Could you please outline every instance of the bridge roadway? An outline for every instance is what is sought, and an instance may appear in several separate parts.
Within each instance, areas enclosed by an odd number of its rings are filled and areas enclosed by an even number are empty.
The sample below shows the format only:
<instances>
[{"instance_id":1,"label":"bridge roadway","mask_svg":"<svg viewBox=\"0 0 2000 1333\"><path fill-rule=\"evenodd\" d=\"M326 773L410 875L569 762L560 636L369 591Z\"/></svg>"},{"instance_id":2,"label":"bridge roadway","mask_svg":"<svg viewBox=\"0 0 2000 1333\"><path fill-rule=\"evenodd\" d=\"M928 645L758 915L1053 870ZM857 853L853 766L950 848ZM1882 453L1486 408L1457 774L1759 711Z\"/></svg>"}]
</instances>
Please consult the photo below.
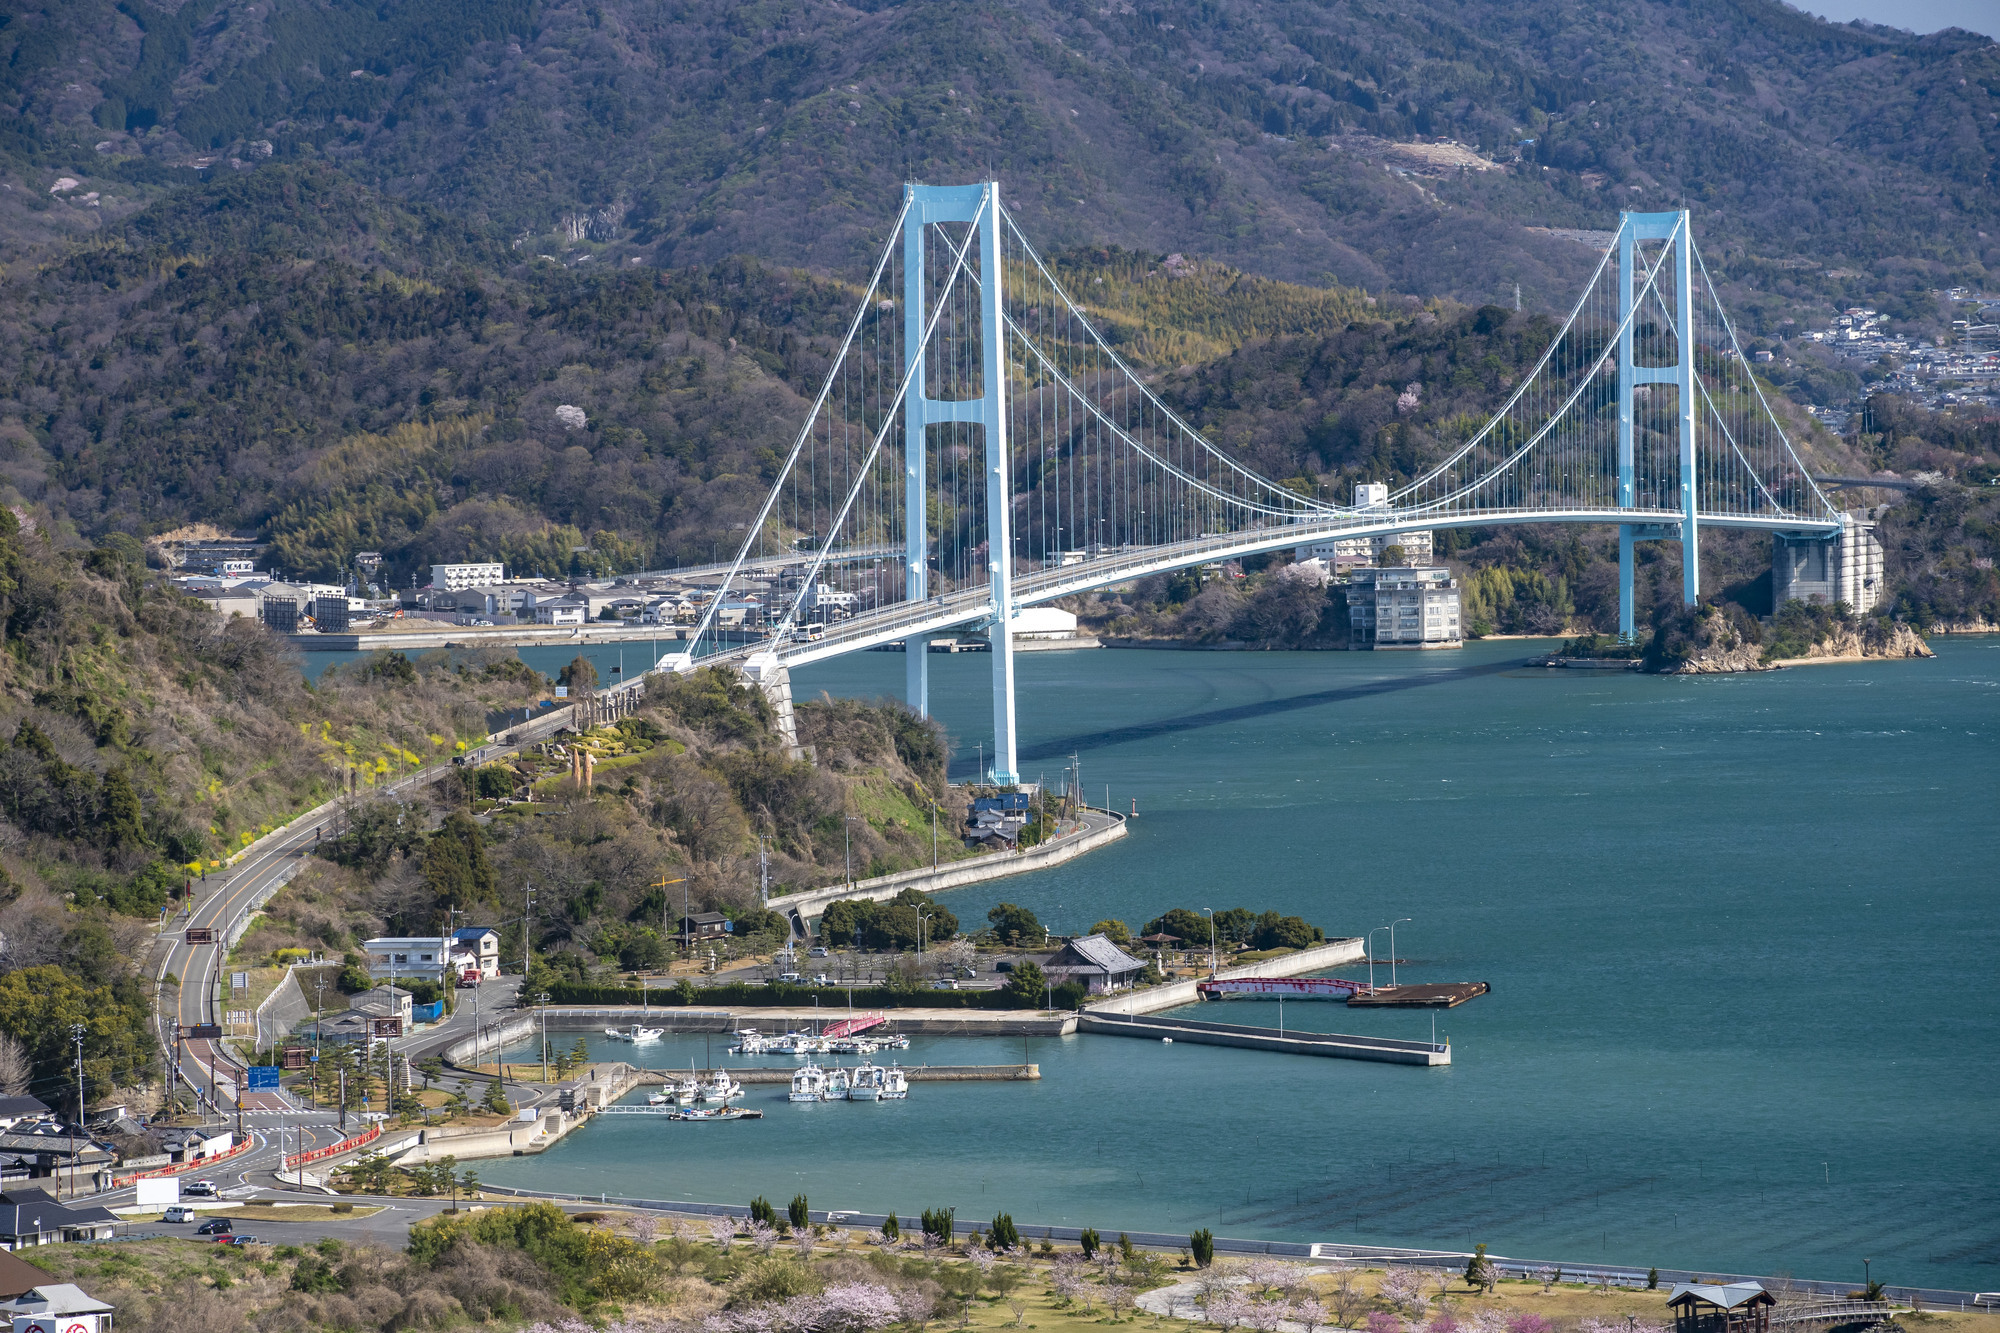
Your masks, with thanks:
<instances>
[{"instance_id":1,"label":"bridge roadway","mask_svg":"<svg viewBox=\"0 0 2000 1333\"><path fill-rule=\"evenodd\" d=\"M1682 517L1678 511L1625 509L1515 509L1468 512L1343 513L1327 520L1223 534L1180 543L1126 549L1109 557L1015 577L1011 596L1016 607L1041 604L1086 591L1200 564L1334 539L1363 538L1413 530L1565 522L1679 529ZM891 604L829 627L820 639L775 645L769 640L739 646L699 659L704 662L748 659L775 651L785 667L796 667L973 622L992 615L989 587L979 584L919 602ZM1827 534L1839 531L1838 521L1814 522L1785 516L1698 515L1698 526Z\"/></svg>"}]
</instances>

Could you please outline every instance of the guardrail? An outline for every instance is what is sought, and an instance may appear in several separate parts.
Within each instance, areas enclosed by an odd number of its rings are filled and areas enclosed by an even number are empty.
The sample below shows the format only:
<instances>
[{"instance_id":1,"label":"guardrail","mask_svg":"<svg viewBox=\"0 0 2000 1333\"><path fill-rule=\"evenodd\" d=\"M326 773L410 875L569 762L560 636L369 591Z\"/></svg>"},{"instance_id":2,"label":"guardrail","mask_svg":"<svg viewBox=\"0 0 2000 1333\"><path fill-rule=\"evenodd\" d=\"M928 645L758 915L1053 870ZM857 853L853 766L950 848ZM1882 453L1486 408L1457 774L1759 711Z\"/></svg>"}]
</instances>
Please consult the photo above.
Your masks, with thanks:
<instances>
[{"instance_id":1,"label":"guardrail","mask_svg":"<svg viewBox=\"0 0 2000 1333\"><path fill-rule=\"evenodd\" d=\"M373 1142L383 1134L383 1128L377 1124L363 1133L353 1136L338 1143L298 1154L287 1155L282 1159L280 1171L298 1169L309 1163L346 1152Z\"/></svg>"},{"instance_id":2,"label":"guardrail","mask_svg":"<svg viewBox=\"0 0 2000 1333\"><path fill-rule=\"evenodd\" d=\"M113 1176L113 1188L122 1188L142 1179L162 1178L203 1169L238 1156L252 1147L255 1140L247 1139L223 1153L193 1161L138 1172L123 1176Z\"/></svg>"}]
</instances>

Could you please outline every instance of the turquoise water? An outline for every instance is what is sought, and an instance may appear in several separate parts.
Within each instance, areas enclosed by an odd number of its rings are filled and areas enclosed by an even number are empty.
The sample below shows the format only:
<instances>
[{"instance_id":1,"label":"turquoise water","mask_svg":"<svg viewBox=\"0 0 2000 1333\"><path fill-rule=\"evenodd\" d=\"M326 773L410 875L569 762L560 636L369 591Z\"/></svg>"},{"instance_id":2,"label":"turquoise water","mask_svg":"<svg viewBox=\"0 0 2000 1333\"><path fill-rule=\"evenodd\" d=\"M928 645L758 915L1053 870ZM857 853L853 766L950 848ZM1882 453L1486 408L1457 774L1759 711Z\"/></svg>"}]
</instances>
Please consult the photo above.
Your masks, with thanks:
<instances>
[{"instance_id":1,"label":"turquoise water","mask_svg":"<svg viewBox=\"0 0 2000 1333\"><path fill-rule=\"evenodd\" d=\"M636 676L649 667L655 657L652 643L644 639L616 644L599 643L567 646L521 647L516 650L523 663L552 678L577 655L585 656L596 668L603 684L615 683L626 673ZM300 652L300 667L308 677L315 680L331 667L373 656L363 652ZM663 642L657 653L662 656L675 645Z\"/></svg>"},{"instance_id":2,"label":"turquoise water","mask_svg":"<svg viewBox=\"0 0 2000 1333\"><path fill-rule=\"evenodd\" d=\"M1170 1231L1207 1226L1224 1235L1457 1247L1483 1241L1502 1254L1845 1279L1872 1273L1895 1284L2000 1288L2000 1002L1993 985L2000 924L1991 838L2000 792L2000 639L1941 641L1936 661L1823 666L1754 676L1676 679L1508 669L1531 645L1488 642L1451 654L1216 654L1108 651L1025 655L1018 662L1023 772L1052 775L1078 750L1090 793L1142 811L1128 840L1061 869L953 892L949 905L968 921L1004 897L1073 932L1111 915L1137 925L1167 906L1277 908L1344 936L1396 921L1403 980L1488 980L1494 993L1437 1018L1454 1043L1454 1066L1428 1070L1101 1037L918 1041L905 1063L1040 1061L1039 1084L918 1085L901 1106L787 1106L770 1090L765 1121L705 1126L605 1119L541 1158L481 1164L494 1183L725 1201L808 1193L816 1207L917 1210ZM934 703L965 755L990 733L985 657L932 657ZM904 659L870 653L798 673L798 693L898 693ZM1431 1016L1292 1003L1286 1025L1419 1038ZM1276 1007L1237 1002L1203 1016L1275 1024ZM661 1048L661 1065L701 1056L699 1040Z\"/></svg>"}]
</instances>

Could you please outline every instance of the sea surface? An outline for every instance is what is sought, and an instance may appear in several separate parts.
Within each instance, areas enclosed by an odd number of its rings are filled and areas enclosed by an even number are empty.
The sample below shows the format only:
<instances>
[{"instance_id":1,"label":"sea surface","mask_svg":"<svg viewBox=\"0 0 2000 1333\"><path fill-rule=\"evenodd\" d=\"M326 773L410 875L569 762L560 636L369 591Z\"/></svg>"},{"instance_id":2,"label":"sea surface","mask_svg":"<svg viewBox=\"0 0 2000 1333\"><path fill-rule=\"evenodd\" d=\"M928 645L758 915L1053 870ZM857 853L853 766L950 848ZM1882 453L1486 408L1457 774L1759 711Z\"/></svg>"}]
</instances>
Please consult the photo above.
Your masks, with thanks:
<instances>
[{"instance_id":1,"label":"sea surface","mask_svg":"<svg viewBox=\"0 0 2000 1333\"><path fill-rule=\"evenodd\" d=\"M1023 655L1017 660L1022 772L1054 781L1075 754L1092 800L1140 810L1125 841L1054 870L952 891L944 900L968 924L1004 898L1071 933L1113 916L1136 928L1171 905L1298 912L1336 936L1395 924L1400 980L1491 982L1492 994L1434 1018L1455 1063L1431 1070L1098 1036L1051 1039L916 1039L904 1063L1040 1062L1040 1082L915 1086L904 1104L789 1106L778 1088L751 1090L767 1119L706 1126L607 1116L542 1156L479 1164L488 1182L730 1203L808 1193L814 1207L1011 1215L1022 1222L1458 1248L1480 1241L1509 1256L1860 1280L1966 1289L2000 1289L2000 873L2000 639L1939 640L1936 660L1819 666L1746 676L1663 678L1521 668L1533 644L1498 641L1426 655L1085 651ZM933 707L952 732L960 775L992 733L987 656L931 657ZM904 658L867 653L796 673L798 696L900 694ZM1427 1038L1434 1016L1291 1002L1285 1026ZM693 1037L642 1049L660 1066L705 1058L710 1042ZM1237 1001L1202 1016L1276 1025L1277 1006Z\"/></svg>"}]
</instances>

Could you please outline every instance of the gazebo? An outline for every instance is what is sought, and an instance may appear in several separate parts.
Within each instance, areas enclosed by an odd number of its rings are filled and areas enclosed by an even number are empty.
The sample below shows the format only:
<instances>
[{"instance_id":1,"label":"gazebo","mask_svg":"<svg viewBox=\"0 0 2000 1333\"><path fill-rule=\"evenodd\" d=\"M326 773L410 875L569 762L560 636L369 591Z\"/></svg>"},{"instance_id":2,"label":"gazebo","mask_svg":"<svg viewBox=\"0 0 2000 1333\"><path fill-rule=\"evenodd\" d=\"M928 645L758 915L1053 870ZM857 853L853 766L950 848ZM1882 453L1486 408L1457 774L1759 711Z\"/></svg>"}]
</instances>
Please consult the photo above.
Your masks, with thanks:
<instances>
[{"instance_id":1,"label":"gazebo","mask_svg":"<svg viewBox=\"0 0 2000 1333\"><path fill-rule=\"evenodd\" d=\"M1757 1282L1722 1284L1678 1283L1671 1291L1667 1304L1674 1314L1676 1333L1769 1333L1769 1312L1776 1299Z\"/></svg>"}]
</instances>

